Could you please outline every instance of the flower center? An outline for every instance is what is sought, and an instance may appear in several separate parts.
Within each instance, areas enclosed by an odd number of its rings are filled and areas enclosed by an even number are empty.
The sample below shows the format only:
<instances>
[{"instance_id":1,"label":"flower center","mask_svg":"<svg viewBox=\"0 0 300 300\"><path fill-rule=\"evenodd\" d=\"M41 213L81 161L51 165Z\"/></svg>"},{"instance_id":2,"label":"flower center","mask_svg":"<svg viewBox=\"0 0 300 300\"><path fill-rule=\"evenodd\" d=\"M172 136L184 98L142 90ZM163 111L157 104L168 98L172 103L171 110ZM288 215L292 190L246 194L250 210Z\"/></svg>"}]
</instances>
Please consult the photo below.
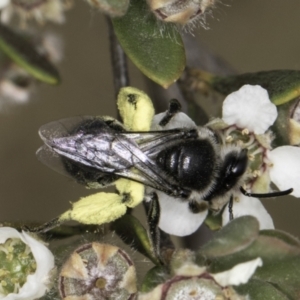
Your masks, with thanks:
<instances>
[{"instance_id":1,"label":"flower center","mask_svg":"<svg viewBox=\"0 0 300 300\"><path fill-rule=\"evenodd\" d=\"M97 288L101 289L105 289L107 282L105 278L103 277L101 277L97 279L95 285Z\"/></svg>"},{"instance_id":2,"label":"flower center","mask_svg":"<svg viewBox=\"0 0 300 300\"><path fill-rule=\"evenodd\" d=\"M18 293L19 289L23 286L27 279L27 276L34 273L36 269L36 263L28 245L24 244L20 239L8 239L5 243L0 245L0 295L6 295L10 293Z\"/></svg>"}]
</instances>

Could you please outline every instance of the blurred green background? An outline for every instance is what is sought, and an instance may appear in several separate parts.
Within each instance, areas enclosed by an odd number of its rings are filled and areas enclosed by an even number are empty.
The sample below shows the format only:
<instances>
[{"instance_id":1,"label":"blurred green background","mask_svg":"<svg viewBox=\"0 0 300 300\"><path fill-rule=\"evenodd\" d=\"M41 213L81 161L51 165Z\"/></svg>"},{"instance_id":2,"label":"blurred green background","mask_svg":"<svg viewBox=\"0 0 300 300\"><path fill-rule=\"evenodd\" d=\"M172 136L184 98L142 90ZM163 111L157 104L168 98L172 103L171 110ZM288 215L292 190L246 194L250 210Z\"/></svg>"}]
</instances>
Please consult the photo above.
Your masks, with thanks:
<instances>
[{"instance_id":1,"label":"blurred green background","mask_svg":"<svg viewBox=\"0 0 300 300\"><path fill-rule=\"evenodd\" d=\"M50 30L60 32L64 41L65 53L63 61L59 68L62 76L62 85L55 87L40 85L29 104L20 106L12 107L7 112L0 112L0 220L26 221L27 220L46 221L56 216L69 208L69 202L96 191L88 190L69 179L56 173L45 166L36 159L35 152L42 144L37 132L40 126L50 121L78 115L105 115L116 116L115 101L110 64L107 27L102 13L91 9L84 1L77 0L73 8L66 13L66 23L61 26L46 25ZM195 38L200 39L215 52L219 54L239 72L249 72L276 69L300 69L300 28L299 23L300 1L296 0L232 0L225 3L218 3L212 17L208 18L209 30L201 28L194 30ZM298 215L300 208L300 200L289 197L286 199L280 198L262 201L273 217L276 228L285 230L300 237L300 219ZM130 65L131 85L144 89L143 77L136 68Z\"/></svg>"}]
</instances>

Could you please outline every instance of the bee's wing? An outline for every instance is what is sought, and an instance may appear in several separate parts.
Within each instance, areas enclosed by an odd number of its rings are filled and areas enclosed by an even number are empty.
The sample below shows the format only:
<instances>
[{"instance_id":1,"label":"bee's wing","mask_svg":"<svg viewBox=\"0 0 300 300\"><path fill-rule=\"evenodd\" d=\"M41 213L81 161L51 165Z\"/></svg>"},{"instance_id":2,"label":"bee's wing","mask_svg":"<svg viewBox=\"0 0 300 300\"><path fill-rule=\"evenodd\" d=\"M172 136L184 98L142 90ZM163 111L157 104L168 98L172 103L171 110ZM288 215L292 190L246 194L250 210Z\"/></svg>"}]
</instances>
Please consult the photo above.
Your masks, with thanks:
<instances>
[{"instance_id":1,"label":"bee's wing","mask_svg":"<svg viewBox=\"0 0 300 300\"><path fill-rule=\"evenodd\" d=\"M138 132L126 132L122 134L125 135L129 138L134 139L139 146L139 147L146 155L150 157L154 157L158 153L166 148L166 145L170 146L174 144L177 144L183 140L186 140L190 138L194 139L198 137L197 129L193 128L187 129L183 129L177 128L179 129L164 130L160 131Z\"/></svg>"},{"instance_id":2,"label":"bee's wing","mask_svg":"<svg viewBox=\"0 0 300 300\"><path fill-rule=\"evenodd\" d=\"M73 130L77 125L85 120L89 119L91 117L83 117L80 116L52 122L42 126L39 130L39 134L41 138L46 144L38 149L36 153L37 156L40 161L52 169L64 175L69 176L73 176L67 172L59 154L55 152L52 148L47 146L48 141L50 141L55 138L58 138L66 136L70 136Z\"/></svg>"},{"instance_id":3,"label":"bee's wing","mask_svg":"<svg viewBox=\"0 0 300 300\"><path fill-rule=\"evenodd\" d=\"M123 177L137 181L171 195L175 195L180 189L177 182L163 171L152 159L164 147L166 142L170 143L177 142L183 137L188 137L191 131L177 130L150 132L125 132L123 127L115 120L96 117L82 117L78 118L72 118L50 123L41 127L39 133L51 153L55 152L54 158L61 155L71 168L71 172L65 165L66 173L70 174L80 182L86 184L90 181L95 180L93 174L105 174L109 177L103 181L112 181L112 176ZM48 156L49 150L43 146L38 154L41 160L53 168L53 162L48 163L44 157ZM78 168L80 168L78 176Z\"/></svg>"},{"instance_id":4,"label":"bee's wing","mask_svg":"<svg viewBox=\"0 0 300 300\"><path fill-rule=\"evenodd\" d=\"M117 175L104 173L97 169L92 168L78 163L60 155L55 151L53 149L49 144L54 139L73 136L72 135L76 132L80 131L85 124L93 124L98 123L98 124L114 122L114 119L88 116L77 116L79 117L74 117L52 122L44 125L40 128L39 133L40 136L45 143L45 145L39 148L36 154L40 161L55 171L59 172L61 174L77 180L80 183L91 188L99 188L107 185L119 178Z\"/></svg>"}]
</instances>

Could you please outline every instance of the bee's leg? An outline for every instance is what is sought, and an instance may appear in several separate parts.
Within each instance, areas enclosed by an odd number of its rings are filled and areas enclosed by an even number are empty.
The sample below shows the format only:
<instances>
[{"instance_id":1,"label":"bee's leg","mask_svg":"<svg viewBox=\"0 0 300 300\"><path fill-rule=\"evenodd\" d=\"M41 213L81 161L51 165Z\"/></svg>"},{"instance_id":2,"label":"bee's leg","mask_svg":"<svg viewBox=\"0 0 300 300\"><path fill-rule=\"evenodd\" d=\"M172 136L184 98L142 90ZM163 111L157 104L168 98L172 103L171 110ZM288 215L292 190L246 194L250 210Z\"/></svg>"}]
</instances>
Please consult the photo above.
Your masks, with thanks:
<instances>
[{"instance_id":1,"label":"bee's leg","mask_svg":"<svg viewBox=\"0 0 300 300\"><path fill-rule=\"evenodd\" d=\"M159 229L158 225L160 217L160 211L159 200L156 191L149 193L147 193L146 197L147 201L144 201L145 208L148 214L148 220L147 218L149 229L149 235L150 241L152 245L153 252L162 265L168 264L173 253L175 249L175 247L170 237L170 235Z\"/></svg>"},{"instance_id":2,"label":"bee's leg","mask_svg":"<svg viewBox=\"0 0 300 300\"><path fill-rule=\"evenodd\" d=\"M150 241L152 245L152 249L155 256L156 257L161 261L160 248L160 231L158 227L159 220L160 216L160 208L158 200L157 192L153 192L151 195L151 201L149 202L150 206L149 207L147 219L149 228L149 235Z\"/></svg>"},{"instance_id":3,"label":"bee's leg","mask_svg":"<svg viewBox=\"0 0 300 300\"><path fill-rule=\"evenodd\" d=\"M181 111L181 105L177 99L171 99L169 103L169 107L165 115L159 123L159 125L163 127L167 125L170 121L177 113Z\"/></svg>"},{"instance_id":4,"label":"bee's leg","mask_svg":"<svg viewBox=\"0 0 300 300\"><path fill-rule=\"evenodd\" d=\"M234 219L233 212L233 195L231 195L228 206L229 218L230 222L231 221Z\"/></svg>"}]
</instances>

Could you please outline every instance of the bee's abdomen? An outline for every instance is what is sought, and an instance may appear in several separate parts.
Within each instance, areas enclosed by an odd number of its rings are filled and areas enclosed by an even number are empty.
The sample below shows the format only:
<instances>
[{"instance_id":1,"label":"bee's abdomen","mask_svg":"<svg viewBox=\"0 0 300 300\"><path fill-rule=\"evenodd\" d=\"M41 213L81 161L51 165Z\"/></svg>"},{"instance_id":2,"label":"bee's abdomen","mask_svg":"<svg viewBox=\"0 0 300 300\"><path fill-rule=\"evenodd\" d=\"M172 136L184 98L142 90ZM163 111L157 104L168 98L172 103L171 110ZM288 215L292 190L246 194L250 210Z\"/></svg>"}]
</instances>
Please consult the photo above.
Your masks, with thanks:
<instances>
[{"instance_id":1,"label":"bee's abdomen","mask_svg":"<svg viewBox=\"0 0 300 300\"><path fill-rule=\"evenodd\" d=\"M214 175L216 165L215 152L211 143L207 140L199 140L199 139L185 142L171 146L162 151L158 154L156 159L159 166L171 176L175 178L181 186L192 189L198 190L200 191L208 187Z\"/></svg>"}]
</instances>

